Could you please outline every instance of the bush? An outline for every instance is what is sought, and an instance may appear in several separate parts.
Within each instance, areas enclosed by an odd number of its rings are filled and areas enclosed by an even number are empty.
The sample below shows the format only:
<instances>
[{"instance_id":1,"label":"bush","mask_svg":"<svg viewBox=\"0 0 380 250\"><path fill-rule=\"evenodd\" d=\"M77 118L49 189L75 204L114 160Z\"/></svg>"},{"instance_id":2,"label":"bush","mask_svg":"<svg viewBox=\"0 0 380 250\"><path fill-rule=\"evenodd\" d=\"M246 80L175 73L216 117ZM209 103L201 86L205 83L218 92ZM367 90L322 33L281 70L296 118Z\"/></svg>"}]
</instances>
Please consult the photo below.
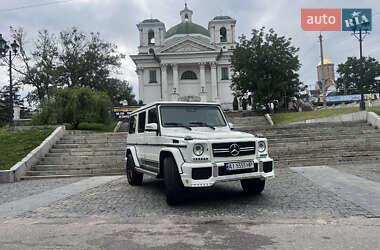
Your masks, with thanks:
<instances>
[{"instance_id":1,"label":"bush","mask_svg":"<svg viewBox=\"0 0 380 250\"><path fill-rule=\"evenodd\" d=\"M235 96L233 100L233 110L238 110L238 100L236 96Z\"/></svg>"},{"instance_id":2,"label":"bush","mask_svg":"<svg viewBox=\"0 0 380 250\"><path fill-rule=\"evenodd\" d=\"M60 89L55 92L52 98L48 100L46 99L41 102L40 108L41 112L37 115L33 117L32 124L37 125L70 123L74 129L78 129L79 124L82 122L110 124L111 120L111 116L110 112L111 108L111 100L105 93L93 90L88 87L80 88L77 87L71 88Z\"/></svg>"}]
</instances>

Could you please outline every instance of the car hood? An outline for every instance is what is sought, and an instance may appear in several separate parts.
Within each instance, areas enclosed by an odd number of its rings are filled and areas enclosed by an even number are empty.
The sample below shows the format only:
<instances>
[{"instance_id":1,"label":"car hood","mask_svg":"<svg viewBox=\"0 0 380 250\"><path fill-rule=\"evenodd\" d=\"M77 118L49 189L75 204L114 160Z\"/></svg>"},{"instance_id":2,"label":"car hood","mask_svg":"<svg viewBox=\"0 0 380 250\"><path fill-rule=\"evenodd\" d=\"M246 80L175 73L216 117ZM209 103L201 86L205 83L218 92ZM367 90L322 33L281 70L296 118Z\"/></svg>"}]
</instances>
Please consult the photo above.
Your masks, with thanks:
<instances>
[{"instance_id":1,"label":"car hood","mask_svg":"<svg viewBox=\"0 0 380 250\"><path fill-rule=\"evenodd\" d=\"M241 139L245 138L247 139L256 137L254 135L247 133L235 131L204 131L199 131L195 130L191 131L185 131L181 130L171 131L172 132L165 134L163 132L162 136L178 137L179 138L191 137L194 139L199 139L204 140L211 139Z\"/></svg>"}]
</instances>

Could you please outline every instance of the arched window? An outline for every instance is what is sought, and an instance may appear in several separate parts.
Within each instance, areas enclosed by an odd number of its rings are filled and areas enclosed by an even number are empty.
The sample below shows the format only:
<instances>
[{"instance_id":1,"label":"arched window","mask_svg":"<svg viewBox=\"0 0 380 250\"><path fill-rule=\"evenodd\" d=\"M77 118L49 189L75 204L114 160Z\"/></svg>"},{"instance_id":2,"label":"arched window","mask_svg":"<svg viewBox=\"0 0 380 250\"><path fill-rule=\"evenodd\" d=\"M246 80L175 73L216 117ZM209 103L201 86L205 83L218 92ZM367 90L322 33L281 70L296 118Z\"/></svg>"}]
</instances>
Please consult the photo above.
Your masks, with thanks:
<instances>
[{"instance_id":1,"label":"arched window","mask_svg":"<svg viewBox=\"0 0 380 250\"><path fill-rule=\"evenodd\" d=\"M189 19L188 14L185 14L185 21L189 21Z\"/></svg>"},{"instance_id":2,"label":"arched window","mask_svg":"<svg viewBox=\"0 0 380 250\"><path fill-rule=\"evenodd\" d=\"M148 44L155 44L154 31L152 30L151 29L148 33Z\"/></svg>"},{"instance_id":3,"label":"arched window","mask_svg":"<svg viewBox=\"0 0 380 250\"><path fill-rule=\"evenodd\" d=\"M227 31L225 27L222 27L220 30L220 41L223 42L227 42Z\"/></svg>"},{"instance_id":4,"label":"arched window","mask_svg":"<svg viewBox=\"0 0 380 250\"><path fill-rule=\"evenodd\" d=\"M196 80L197 78L196 74L192 71L186 71L182 74L181 79L182 80Z\"/></svg>"},{"instance_id":5,"label":"arched window","mask_svg":"<svg viewBox=\"0 0 380 250\"><path fill-rule=\"evenodd\" d=\"M149 54L153 54L152 55L154 54L154 49L152 48L149 49Z\"/></svg>"}]
</instances>

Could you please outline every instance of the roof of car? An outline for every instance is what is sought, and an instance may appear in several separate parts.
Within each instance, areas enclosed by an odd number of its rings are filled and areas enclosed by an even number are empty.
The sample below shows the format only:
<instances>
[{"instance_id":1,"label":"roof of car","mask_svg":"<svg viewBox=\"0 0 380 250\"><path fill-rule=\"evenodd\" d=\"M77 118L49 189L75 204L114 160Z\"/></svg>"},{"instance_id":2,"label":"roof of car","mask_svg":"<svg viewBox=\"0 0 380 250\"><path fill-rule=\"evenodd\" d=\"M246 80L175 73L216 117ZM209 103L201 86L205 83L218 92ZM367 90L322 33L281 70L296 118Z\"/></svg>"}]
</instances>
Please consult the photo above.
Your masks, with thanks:
<instances>
[{"instance_id":1,"label":"roof of car","mask_svg":"<svg viewBox=\"0 0 380 250\"><path fill-rule=\"evenodd\" d=\"M140 111L156 105L167 104L172 104L189 105L209 105L220 106L220 104L219 103L209 102L192 102L174 101L156 101L143 106L136 110L131 113L132 114L137 113Z\"/></svg>"}]
</instances>

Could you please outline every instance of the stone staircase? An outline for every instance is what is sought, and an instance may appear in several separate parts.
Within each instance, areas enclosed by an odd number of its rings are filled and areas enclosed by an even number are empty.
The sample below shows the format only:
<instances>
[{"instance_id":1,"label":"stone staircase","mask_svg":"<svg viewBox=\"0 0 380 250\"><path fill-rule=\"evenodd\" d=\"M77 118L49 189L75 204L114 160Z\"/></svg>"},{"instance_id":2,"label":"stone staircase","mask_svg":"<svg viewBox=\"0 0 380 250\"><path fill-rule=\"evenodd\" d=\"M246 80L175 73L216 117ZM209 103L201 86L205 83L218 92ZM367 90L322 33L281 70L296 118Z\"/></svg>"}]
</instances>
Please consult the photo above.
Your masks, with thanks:
<instances>
[{"instance_id":1,"label":"stone staircase","mask_svg":"<svg viewBox=\"0 0 380 250\"><path fill-rule=\"evenodd\" d=\"M256 131L265 129L270 126L268 122L265 117L261 115L256 115L258 116L238 117L227 117L228 122L234 124L234 128L237 130L245 130Z\"/></svg>"},{"instance_id":2,"label":"stone staircase","mask_svg":"<svg viewBox=\"0 0 380 250\"><path fill-rule=\"evenodd\" d=\"M53 146L47 154L22 177L22 179L53 178L63 177L84 176L111 175L117 175L124 174L125 164L125 154L127 133L102 133L86 131L66 131L65 135Z\"/></svg>"},{"instance_id":3,"label":"stone staircase","mask_svg":"<svg viewBox=\"0 0 380 250\"><path fill-rule=\"evenodd\" d=\"M280 126L268 126L257 129L250 129L245 126L247 121L244 121L244 126L238 125L242 128L237 130L239 130L255 134L259 133L268 139L269 143L270 155L274 159L277 166L283 166L287 167L337 164L368 162L380 162L380 132L364 122L329 123L307 124Z\"/></svg>"}]
</instances>

